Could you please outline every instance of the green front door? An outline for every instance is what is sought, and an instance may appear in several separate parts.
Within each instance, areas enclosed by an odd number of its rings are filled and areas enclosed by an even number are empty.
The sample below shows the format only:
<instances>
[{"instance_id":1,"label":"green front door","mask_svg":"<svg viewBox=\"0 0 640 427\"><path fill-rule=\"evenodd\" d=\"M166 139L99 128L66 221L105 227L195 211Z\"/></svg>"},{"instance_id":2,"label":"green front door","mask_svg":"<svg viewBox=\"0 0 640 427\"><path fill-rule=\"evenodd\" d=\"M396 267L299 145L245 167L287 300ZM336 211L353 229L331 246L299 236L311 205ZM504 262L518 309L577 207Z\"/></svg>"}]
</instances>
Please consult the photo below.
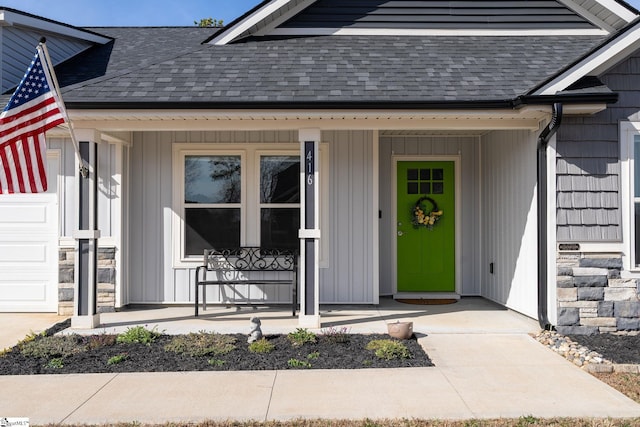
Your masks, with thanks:
<instances>
[{"instance_id":1,"label":"green front door","mask_svg":"<svg viewBox=\"0 0 640 427\"><path fill-rule=\"evenodd\" d=\"M453 161L398 161L397 169L397 292L455 292L455 169Z\"/></svg>"}]
</instances>

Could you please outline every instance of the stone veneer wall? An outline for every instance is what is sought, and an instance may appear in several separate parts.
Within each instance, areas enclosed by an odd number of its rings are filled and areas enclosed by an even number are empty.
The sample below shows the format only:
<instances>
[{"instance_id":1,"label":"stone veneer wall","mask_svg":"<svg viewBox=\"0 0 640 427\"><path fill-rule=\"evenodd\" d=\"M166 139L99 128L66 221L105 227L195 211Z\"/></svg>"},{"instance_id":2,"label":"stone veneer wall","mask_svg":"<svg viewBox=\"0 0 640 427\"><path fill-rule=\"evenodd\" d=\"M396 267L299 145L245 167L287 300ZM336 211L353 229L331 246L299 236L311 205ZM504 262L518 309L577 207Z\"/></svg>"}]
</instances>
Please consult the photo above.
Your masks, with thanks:
<instances>
[{"instance_id":1,"label":"stone veneer wall","mask_svg":"<svg viewBox=\"0 0 640 427\"><path fill-rule=\"evenodd\" d=\"M558 314L557 331L562 334L592 334L610 332L640 330L640 304L638 279L621 279L622 259L620 254L590 254L570 252L559 252L557 258L557 290Z\"/></svg>"},{"instance_id":2,"label":"stone veneer wall","mask_svg":"<svg viewBox=\"0 0 640 427\"><path fill-rule=\"evenodd\" d=\"M115 248L110 248L102 247L98 249L98 282L97 309L98 313L111 312L115 311ZM75 261L75 248L61 248L59 251L59 262L58 315L72 316L74 313L74 283Z\"/></svg>"}]
</instances>

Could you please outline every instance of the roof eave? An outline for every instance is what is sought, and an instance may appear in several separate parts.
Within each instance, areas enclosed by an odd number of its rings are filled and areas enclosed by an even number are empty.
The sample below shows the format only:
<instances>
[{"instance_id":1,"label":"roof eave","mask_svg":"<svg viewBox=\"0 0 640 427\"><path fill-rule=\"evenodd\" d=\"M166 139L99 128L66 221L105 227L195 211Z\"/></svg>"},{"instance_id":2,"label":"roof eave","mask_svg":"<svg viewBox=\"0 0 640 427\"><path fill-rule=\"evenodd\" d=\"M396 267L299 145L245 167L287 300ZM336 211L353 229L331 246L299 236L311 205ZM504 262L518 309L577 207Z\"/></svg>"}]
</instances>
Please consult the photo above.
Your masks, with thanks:
<instances>
[{"instance_id":1,"label":"roof eave","mask_svg":"<svg viewBox=\"0 0 640 427\"><path fill-rule=\"evenodd\" d=\"M550 105L557 102L561 102L565 104L608 104L618 102L618 93L592 93L549 95L525 95L510 99L483 100L425 101L420 100L410 101L383 101L379 100L361 101L303 101L261 102L202 102L198 101L186 102L156 102L152 101L134 102L123 101L119 102L81 101L72 101L66 103L67 108L79 110L284 110L377 110L381 109L390 110L465 110L488 109L514 109L532 105Z\"/></svg>"},{"instance_id":2,"label":"roof eave","mask_svg":"<svg viewBox=\"0 0 640 427\"><path fill-rule=\"evenodd\" d=\"M113 40L113 38L105 36L96 32L85 29L24 12L14 9L0 6L0 25L17 25L35 29L39 31L45 31L79 39L94 43L105 44Z\"/></svg>"}]
</instances>

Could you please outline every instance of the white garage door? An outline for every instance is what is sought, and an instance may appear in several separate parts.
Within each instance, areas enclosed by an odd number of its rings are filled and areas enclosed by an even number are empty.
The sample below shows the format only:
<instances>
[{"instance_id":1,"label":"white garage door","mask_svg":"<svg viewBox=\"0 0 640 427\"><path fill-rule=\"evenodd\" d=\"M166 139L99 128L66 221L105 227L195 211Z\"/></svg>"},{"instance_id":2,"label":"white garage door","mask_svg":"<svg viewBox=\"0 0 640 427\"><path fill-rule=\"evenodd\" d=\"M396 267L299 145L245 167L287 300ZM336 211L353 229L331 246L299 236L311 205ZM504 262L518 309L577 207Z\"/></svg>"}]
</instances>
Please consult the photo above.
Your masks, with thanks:
<instances>
[{"instance_id":1,"label":"white garage door","mask_svg":"<svg viewBox=\"0 0 640 427\"><path fill-rule=\"evenodd\" d=\"M52 152L48 156L48 193L21 195L0 195L0 312L57 312L58 267L58 210L57 183L59 167L59 156Z\"/></svg>"}]
</instances>

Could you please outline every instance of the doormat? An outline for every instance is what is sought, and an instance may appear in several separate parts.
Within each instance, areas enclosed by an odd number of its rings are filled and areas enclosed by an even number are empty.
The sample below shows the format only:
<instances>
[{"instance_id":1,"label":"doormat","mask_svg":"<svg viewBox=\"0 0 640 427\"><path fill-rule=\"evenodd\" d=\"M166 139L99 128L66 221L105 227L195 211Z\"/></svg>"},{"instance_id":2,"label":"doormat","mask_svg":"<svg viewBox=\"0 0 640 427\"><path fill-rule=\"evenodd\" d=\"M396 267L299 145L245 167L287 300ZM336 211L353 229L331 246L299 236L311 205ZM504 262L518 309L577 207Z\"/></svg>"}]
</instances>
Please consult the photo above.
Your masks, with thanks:
<instances>
[{"instance_id":1,"label":"doormat","mask_svg":"<svg viewBox=\"0 0 640 427\"><path fill-rule=\"evenodd\" d=\"M439 305L452 304L457 302L457 299L396 299L396 301L407 304L420 305Z\"/></svg>"}]
</instances>

